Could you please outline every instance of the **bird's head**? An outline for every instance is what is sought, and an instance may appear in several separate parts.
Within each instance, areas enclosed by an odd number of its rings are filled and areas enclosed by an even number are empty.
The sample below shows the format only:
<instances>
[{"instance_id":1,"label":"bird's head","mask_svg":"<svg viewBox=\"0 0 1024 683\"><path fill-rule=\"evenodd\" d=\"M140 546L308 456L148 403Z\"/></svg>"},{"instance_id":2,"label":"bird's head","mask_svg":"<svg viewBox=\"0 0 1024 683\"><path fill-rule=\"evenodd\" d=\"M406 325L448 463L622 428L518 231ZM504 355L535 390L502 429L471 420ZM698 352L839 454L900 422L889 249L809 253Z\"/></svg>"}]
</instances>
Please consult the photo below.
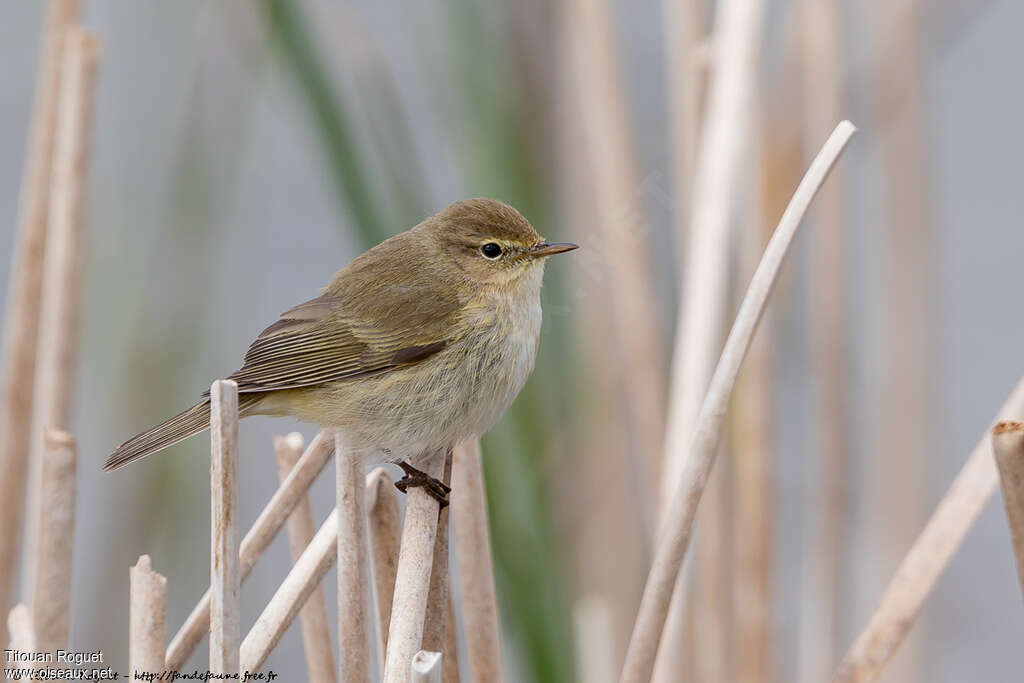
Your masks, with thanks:
<instances>
[{"instance_id":1,"label":"bird's head","mask_svg":"<svg viewBox=\"0 0 1024 683\"><path fill-rule=\"evenodd\" d=\"M577 245L569 243L550 243L540 236L526 218L510 205L492 199L479 198L455 202L417 227L424 231L435 245L461 272L466 279L482 284L508 285L519 281L531 274L538 275L542 270L546 257L576 249Z\"/></svg>"}]
</instances>

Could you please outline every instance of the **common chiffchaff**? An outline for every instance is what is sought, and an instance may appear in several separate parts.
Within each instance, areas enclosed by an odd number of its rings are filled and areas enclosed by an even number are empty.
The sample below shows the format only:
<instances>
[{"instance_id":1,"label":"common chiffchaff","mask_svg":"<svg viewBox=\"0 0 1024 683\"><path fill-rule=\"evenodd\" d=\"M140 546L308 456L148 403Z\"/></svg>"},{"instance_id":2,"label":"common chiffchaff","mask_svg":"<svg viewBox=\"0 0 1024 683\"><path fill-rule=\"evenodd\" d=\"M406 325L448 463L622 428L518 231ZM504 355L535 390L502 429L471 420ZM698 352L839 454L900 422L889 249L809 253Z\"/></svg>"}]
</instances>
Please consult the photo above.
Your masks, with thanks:
<instances>
[{"instance_id":1,"label":"common chiffchaff","mask_svg":"<svg viewBox=\"0 0 1024 683\"><path fill-rule=\"evenodd\" d=\"M409 475L426 459L453 446L457 441L489 430L515 398L533 369L541 325L540 291L546 257L575 249L575 244L546 242L520 213L504 203L488 199L471 199L453 204L409 230L370 249L339 271L321 296L290 309L258 336L245 354L242 368L229 376L238 384L240 415L287 416L341 430L357 457L402 463ZM104 470L114 470L209 428L210 402L206 394L198 404L120 445L105 463Z\"/></svg>"}]
</instances>

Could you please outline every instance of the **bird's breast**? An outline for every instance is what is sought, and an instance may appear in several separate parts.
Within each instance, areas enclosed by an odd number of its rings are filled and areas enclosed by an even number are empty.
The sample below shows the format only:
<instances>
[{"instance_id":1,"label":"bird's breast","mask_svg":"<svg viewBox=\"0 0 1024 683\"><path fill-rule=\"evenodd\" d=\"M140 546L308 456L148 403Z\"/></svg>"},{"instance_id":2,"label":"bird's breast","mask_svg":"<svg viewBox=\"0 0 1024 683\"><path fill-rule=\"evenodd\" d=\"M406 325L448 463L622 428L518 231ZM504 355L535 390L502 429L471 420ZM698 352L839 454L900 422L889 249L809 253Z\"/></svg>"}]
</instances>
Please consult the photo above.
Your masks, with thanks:
<instances>
[{"instance_id":1,"label":"bird's breast","mask_svg":"<svg viewBox=\"0 0 1024 683\"><path fill-rule=\"evenodd\" d=\"M489 413L485 429L491 426L512 401L522 388L533 369L537 351L542 317L539 297L533 300L509 301L482 306L475 318L466 327L465 345L472 370L468 375L474 400L480 400L485 412Z\"/></svg>"}]
</instances>

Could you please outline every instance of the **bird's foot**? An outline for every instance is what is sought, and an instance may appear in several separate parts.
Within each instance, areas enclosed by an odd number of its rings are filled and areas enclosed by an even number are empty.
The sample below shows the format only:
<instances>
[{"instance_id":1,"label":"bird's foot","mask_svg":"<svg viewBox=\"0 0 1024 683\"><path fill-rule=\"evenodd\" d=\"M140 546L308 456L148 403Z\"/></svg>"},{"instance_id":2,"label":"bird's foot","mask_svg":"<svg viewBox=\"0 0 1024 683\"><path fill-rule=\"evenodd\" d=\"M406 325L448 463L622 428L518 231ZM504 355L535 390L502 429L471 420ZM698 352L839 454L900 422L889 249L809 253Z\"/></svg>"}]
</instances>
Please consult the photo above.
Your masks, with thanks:
<instances>
[{"instance_id":1,"label":"bird's foot","mask_svg":"<svg viewBox=\"0 0 1024 683\"><path fill-rule=\"evenodd\" d=\"M432 497L437 500L441 509L445 508L449 503L448 495L451 491L450 486L430 475L414 467L403 461L396 463L405 473L403 477L395 482L395 487L403 493L407 493L408 488L421 487Z\"/></svg>"}]
</instances>

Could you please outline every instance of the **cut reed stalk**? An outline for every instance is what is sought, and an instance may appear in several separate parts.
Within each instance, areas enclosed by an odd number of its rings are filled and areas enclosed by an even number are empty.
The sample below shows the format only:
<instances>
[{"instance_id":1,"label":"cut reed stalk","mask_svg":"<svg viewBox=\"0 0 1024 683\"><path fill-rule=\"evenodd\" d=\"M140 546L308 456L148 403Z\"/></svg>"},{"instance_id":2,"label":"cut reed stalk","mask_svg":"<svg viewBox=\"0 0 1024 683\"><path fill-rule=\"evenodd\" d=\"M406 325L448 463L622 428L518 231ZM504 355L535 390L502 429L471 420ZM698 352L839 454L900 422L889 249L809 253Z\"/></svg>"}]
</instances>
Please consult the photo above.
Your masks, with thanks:
<instances>
[{"instance_id":1,"label":"cut reed stalk","mask_svg":"<svg viewBox=\"0 0 1024 683\"><path fill-rule=\"evenodd\" d=\"M866 683L877 679L910 630L923 604L997 487L998 477L990 432L987 430L954 480L887 586L878 607L841 662L833 678L833 683ZM1024 380L1021 380L999 412L997 421L1024 418Z\"/></svg>"},{"instance_id":2,"label":"cut reed stalk","mask_svg":"<svg viewBox=\"0 0 1024 683\"><path fill-rule=\"evenodd\" d=\"M340 681L347 683L365 683L368 679L370 661L366 612L369 596L369 581L367 555L365 493L365 479L362 461L347 445L343 434L340 430L335 434L336 500L338 515L338 541L336 545L338 568L338 600Z\"/></svg>"},{"instance_id":3,"label":"cut reed stalk","mask_svg":"<svg viewBox=\"0 0 1024 683\"><path fill-rule=\"evenodd\" d=\"M38 645L45 644L39 639L40 618L32 601L38 592L35 584L40 570L36 565L39 555L41 517L50 502L43 497L43 468L44 430L48 428L70 430L71 408L76 376L82 284L82 262L84 250L84 203L87 179L87 162L98 57L98 41L94 35L79 28L69 28L65 38L53 156L50 201L43 270L44 280L41 298L29 461L27 519L24 547L24 573Z\"/></svg>"},{"instance_id":4,"label":"cut reed stalk","mask_svg":"<svg viewBox=\"0 0 1024 683\"><path fill-rule=\"evenodd\" d=\"M741 305L717 366L698 420L689 452L659 540L651 571L646 584L620 681L639 683L649 680L673 590L688 544L698 504L714 460L729 399L741 365L789 246L808 206L855 130L848 121L843 121L835 129L820 151L797 188L766 249Z\"/></svg>"},{"instance_id":5,"label":"cut reed stalk","mask_svg":"<svg viewBox=\"0 0 1024 683\"><path fill-rule=\"evenodd\" d=\"M457 444L453 458L451 509L457 568L461 590L462 617L469 668L469 679L499 683L503 680L499 621L494 580L485 489L479 440L475 438Z\"/></svg>"},{"instance_id":6,"label":"cut reed stalk","mask_svg":"<svg viewBox=\"0 0 1024 683\"><path fill-rule=\"evenodd\" d=\"M321 431L310 444L287 478L264 508L242 541L239 551L239 572L242 582L247 578L256 562L266 549L332 456L334 448L333 436L329 432ZM170 670L180 670L210 628L211 591L207 590L176 634L168 648L166 668Z\"/></svg>"},{"instance_id":7,"label":"cut reed stalk","mask_svg":"<svg viewBox=\"0 0 1024 683\"><path fill-rule=\"evenodd\" d=\"M389 630L400 542L401 523L394 483L384 467L373 469L367 478L368 537L374 587L374 596L376 619L377 647L379 670L383 671L387 635Z\"/></svg>"},{"instance_id":8,"label":"cut reed stalk","mask_svg":"<svg viewBox=\"0 0 1024 683\"><path fill-rule=\"evenodd\" d=\"M405 514L388 638L383 677L384 683L404 683L408 680L410 663L421 645L428 601L435 543L438 527L439 503L420 486L409 490L406 500ZM436 477L443 474L443 459L436 458L428 473Z\"/></svg>"},{"instance_id":9,"label":"cut reed stalk","mask_svg":"<svg viewBox=\"0 0 1024 683\"><path fill-rule=\"evenodd\" d=\"M240 590L239 547L237 526L238 504L238 397L237 384L231 380L215 380L210 388L211 416L211 605L209 667L213 674L234 674L239 672L240 610Z\"/></svg>"},{"instance_id":10,"label":"cut reed stalk","mask_svg":"<svg viewBox=\"0 0 1024 683\"><path fill-rule=\"evenodd\" d=\"M434 546L434 556L431 573L427 610L421 646L424 650L443 653L451 663L451 653L446 651L446 636L450 579L449 572L449 506L439 511L437 535ZM445 455L442 480L450 486L452 470L452 453L450 449Z\"/></svg>"},{"instance_id":11,"label":"cut reed stalk","mask_svg":"<svg viewBox=\"0 0 1024 683\"><path fill-rule=\"evenodd\" d=\"M322 586L318 585L299 614L308 679L312 683L334 683L336 679L332 643L325 600ZM293 563L298 561L315 534L311 502L308 495L303 496L288 520L289 547ZM284 437L275 436L273 441L280 479L282 484L295 466L303 451L303 437L299 432L293 432Z\"/></svg>"},{"instance_id":12,"label":"cut reed stalk","mask_svg":"<svg viewBox=\"0 0 1024 683\"><path fill-rule=\"evenodd\" d=\"M1024 595L1024 422L999 422L993 430L993 445L996 462L998 466L1005 507L1015 553L1019 581Z\"/></svg>"},{"instance_id":13,"label":"cut reed stalk","mask_svg":"<svg viewBox=\"0 0 1024 683\"><path fill-rule=\"evenodd\" d=\"M442 653L430 651L421 650L412 659L409 679L410 683L442 683L442 668L443 660Z\"/></svg>"},{"instance_id":14,"label":"cut reed stalk","mask_svg":"<svg viewBox=\"0 0 1024 683\"><path fill-rule=\"evenodd\" d=\"M10 648L30 652L37 652L31 618L31 613L26 604L20 603L9 611L7 622L7 629L10 635Z\"/></svg>"},{"instance_id":15,"label":"cut reed stalk","mask_svg":"<svg viewBox=\"0 0 1024 683\"><path fill-rule=\"evenodd\" d=\"M31 448L31 429L40 305L54 142L63 45L67 28L78 20L79 0L51 0L48 5L44 29L20 200L17 230L14 243L3 336L3 354L0 364L0 497L4 502L0 507L0 615L8 614L23 513L28 455ZM0 643L7 643L6 620L0 618Z\"/></svg>"},{"instance_id":16,"label":"cut reed stalk","mask_svg":"<svg viewBox=\"0 0 1024 683\"><path fill-rule=\"evenodd\" d=\"M338 512L335 508L327 518L281 584L243 641L240 650L241 672L257 672L302 608L311 594L337 559L338 521Z\"/></svg>"},{"instance_id":17,"label":"cut reed stalk","mask_svg":"<svg viewBox=\"0 0 1024 683\"><path fill-rule=\"evenodd\" d=\"M158 674L164 670L166 639L166 612L167 582L166 578L152 569L150 557L142 554L135 566L130 568L130 614L129 655L130 677L143 673Z\"/></svg>"},{"instance_id":18,"label":"cut reed stalk","mask_svg":"<svg viewBox=\"0 0 1024 683\"><path fill-rule=\"evenodd\" d=\"M36 575L32 583L34 590L31 600L36 645L41 651L52 652L67 648L70 620L72 569L72 558L75 517L77 453L75 440L68 432L46 429L42 437L44 442L41 466L41 491L37 537L35 545L37 556L35 561Z\"/></svg>"}]
</instances>

